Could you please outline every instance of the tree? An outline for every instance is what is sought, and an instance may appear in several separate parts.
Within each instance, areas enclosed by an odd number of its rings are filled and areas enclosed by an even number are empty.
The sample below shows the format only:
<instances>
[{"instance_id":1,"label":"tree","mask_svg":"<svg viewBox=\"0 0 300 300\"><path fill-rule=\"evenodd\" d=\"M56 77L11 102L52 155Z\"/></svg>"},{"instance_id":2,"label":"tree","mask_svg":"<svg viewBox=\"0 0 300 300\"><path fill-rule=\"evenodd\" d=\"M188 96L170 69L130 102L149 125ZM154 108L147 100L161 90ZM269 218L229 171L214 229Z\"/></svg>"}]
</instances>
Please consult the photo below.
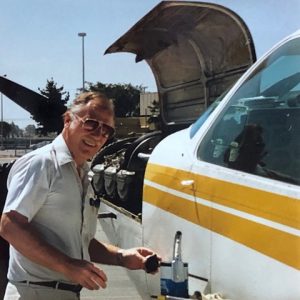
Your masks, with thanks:
<instances>
[{"instance_id":1,"label":"tree","mask_svg":"<svg viewBox=\"0 0 300 300\"><path fill-rule=\"evenodd\" d=\"M151 124L149 128L158 129L160 128L160 110L159 101L155 100L153 100L151 104L148 107L150 111L150 116L148 119L148 123Z\"/></svg>"},{"instance_id":2,"label":"tree","mask_svg":"<svg viewBox=\"0 0 300 300\"><path fill-rule=\"evenodd\" d=\"M89 91L98 91L103 93L109 98L113 99L115 107L115 111L116 117L137 116L139 115L140 93L145 91L145 89L142 85L138 86L134 86L130 84L106 84L98 82L96 84L88 83L89 87L88 88Z\"/></svg>"},{"instance_id":3,"label":"tree","mask_svg":"<svg viewBox=\"0 0 300 300\"><path fill-rule=\"evenodd\" d=\"M18 127L20 126L17 126L13 121L10 125L11 127L11 131L10 133L11 137L21 137L23 133L22 131L23 130Z\"/></svg>"},{"instance_id":4,"label":"tree","mask_svg":"<svg viewBox=\"0 0 300 300\"><path fill-rule=\"evenodd\" d=\"M30 124L25 127L25 132L26 136L33 137L35 134L36 130L35 125Z\"/></svg>"},{"instance_id":5,"label":"tree","mask_svg":"<svg viewBox=\"0 0 300 300\"><path fill-rule=\"evenodd\" d=\"M4 138L10 137L9 136L11 132L11 125L8 123L4 121L2 123L0 120L0 126L1 126L3 131L2 132ZM1 135L1 131L0 133Z\"/></svg>"},{"instance_id":6,"label":"tree","mask_svg":"<svg viewBox=\"0 0 300 300\"><path fill-rule=\"evenodd\" d=\"M45 89L38 88L41 94L48 99L40 105L39 113L32 118L38 123L39 127L37 130L40 134L45 135L52 132L60 133L63 127L63 122L62 115L67 109L66 105L70 97L68 92L63 91L64 87L57 87L57 83L55 83L52 77L49 81L48 79Z\"/></svg>"}]
</instances>

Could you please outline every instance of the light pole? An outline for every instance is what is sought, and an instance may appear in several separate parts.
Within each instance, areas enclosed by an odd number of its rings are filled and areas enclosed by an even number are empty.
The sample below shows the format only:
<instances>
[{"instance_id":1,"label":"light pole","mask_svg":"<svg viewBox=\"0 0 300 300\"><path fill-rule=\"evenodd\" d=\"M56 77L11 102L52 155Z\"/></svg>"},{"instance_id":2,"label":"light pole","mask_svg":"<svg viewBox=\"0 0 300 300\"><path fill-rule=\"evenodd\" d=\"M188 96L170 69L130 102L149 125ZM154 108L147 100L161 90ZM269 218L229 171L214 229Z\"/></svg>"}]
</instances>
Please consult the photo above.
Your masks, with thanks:
<instances>
[{"instance_id":1,"label":"light pole","mask_svg":"<svg viewBox=\"0 0 300 300\"><path fill-rule=\"evenodd\" d=\"M79 35L77 36L82 37L82 91L85 91L85 72L84 55L84 38L86 35L86 33L82 32L77 34Z\"/></svg>"},{"instance_id":2,"label":"light pole","mask_svg":"<svg viewBox=\"0 0 300 300\"><path fill-rule=\"evenodd\" d=\"M1 134L1 150L5 149L4 148L3 143L3 94L1 91L1 128L0 126ZM6 74L2 76L4 77L8 76L6 75Z\"/></svg>"}]
</instances>

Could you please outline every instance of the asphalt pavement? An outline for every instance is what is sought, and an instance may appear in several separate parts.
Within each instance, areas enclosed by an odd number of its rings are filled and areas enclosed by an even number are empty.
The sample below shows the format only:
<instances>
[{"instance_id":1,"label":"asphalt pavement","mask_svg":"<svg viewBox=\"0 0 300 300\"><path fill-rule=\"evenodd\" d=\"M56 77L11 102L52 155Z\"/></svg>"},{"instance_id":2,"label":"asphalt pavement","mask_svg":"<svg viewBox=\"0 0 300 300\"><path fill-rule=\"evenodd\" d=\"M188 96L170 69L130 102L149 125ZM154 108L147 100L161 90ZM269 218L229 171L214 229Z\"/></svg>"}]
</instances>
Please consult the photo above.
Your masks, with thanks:
<instances>
[{"instance_id":1,"label":"asphalt pavement","mask_svg":"<svg viewBox=\"0 0 300 300\"><path fill-rule=\"evenodd\" d=\"M126 269L116 266L99 265L100 268L104 270L108 278L107 285L106 289L102 289L95 291L90 291L84 288L81 293L81 300L94 300L98 299L113 300L147 300L152 298L143 298L140 294L138 290L134 285L127 273ZM103 242L108 242L107 236L102 230L100 224L98 223L96 235L96 239L97 239ZM134 270L129 272L135 272Z\"/></svg>"}]
</instances>

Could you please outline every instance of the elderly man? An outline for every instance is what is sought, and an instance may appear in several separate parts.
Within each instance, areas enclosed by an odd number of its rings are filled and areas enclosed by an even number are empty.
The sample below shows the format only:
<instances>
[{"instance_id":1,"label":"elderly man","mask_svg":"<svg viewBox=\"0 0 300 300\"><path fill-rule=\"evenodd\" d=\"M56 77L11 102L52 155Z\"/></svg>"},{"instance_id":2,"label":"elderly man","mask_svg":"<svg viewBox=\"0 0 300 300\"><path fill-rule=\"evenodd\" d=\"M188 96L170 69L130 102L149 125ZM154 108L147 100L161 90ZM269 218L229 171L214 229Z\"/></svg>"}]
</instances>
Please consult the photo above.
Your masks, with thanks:
<instances>
[{"instance_id":1,"label":"elderly man","mask_svg":"<svg viewBox=\"0 0 300 300\"><path fill-rule=\"evenodd\" d=\"M4 299L26 299L30 300L39 299L79 299L81 286L93 290L106 287L107 278L104 272L91 262L123 266L129 269L144 269L146 258L154 254L151 250L142 247L124 250L111 245L107 245L98 241L94 238L97 216L97 208L84 201L88 185L87 174L88 169L87 160L93 157L97 152L114 133L114 110L111 102L104 94L90 92L81 94L74 102L64 115L64 127L62 133L50 144L25 155L16 161L8 177L8 193L1 221L1 234L10 244L10 259L8 275L9 281Z\"/></svg>"}]
</instances>

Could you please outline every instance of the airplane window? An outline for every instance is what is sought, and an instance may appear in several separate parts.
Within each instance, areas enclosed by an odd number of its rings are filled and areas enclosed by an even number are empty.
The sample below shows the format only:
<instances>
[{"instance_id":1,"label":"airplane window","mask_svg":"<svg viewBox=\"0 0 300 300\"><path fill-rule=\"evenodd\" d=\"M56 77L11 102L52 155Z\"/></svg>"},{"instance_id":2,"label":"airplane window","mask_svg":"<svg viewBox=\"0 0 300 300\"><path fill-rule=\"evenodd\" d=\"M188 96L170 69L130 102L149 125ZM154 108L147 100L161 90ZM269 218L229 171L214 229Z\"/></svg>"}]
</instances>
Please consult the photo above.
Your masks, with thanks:
<instances>
[{"instance_id":1,"label":"airplane window","mask_svg":"<svg viewBox=\"0 0 300 300\"><path fill-rule=\"evenodd\" d=\"M300 39L294 39L285 44L263 61L235 93L221 114L206 135L198 150L198 158L207 162L265 177L290 183L300 185L300 63Z\"/></svg>"},{"instance_id":2,"label":"airplane window","mask_svg":"<svg viewBox=\"0 0 300 300\"><path fill-rule=\"evenodd\" d=\"M200 116L192 125L190 131L190 138L193 138L194 136L203 124L205 121L215 109L221 101L226 95L228 91L229 91L231 87L227 89L220 95L220 96L216 98Z\"/></svg>"},{"instance_id":3,"label":"airplane window","mask_svg":"<svg viewBox=\"0 0 300 300\"><path fill-rule=\"evenodd\" d=\"M218 101L214 102L201 114L201 115L196 122L193 123L191 127L190 134L190 138L193 138L196 133L205 121L214 110L220 102Z\"/></svg>"}]
</instances>

